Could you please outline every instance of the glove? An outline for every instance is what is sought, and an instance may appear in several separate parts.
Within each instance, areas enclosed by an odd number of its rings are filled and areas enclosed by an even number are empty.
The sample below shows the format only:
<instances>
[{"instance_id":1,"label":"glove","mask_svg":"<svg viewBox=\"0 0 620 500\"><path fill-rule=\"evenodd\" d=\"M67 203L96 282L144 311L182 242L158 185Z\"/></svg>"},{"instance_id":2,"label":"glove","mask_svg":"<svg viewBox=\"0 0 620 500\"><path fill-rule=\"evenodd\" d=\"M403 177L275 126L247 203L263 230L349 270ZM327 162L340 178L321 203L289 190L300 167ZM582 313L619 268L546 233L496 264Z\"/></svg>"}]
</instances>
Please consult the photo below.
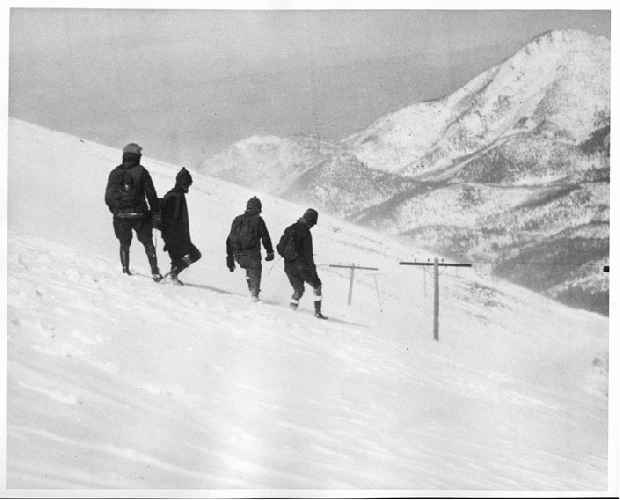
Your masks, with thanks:
<instances>
[{"instance_id":1,"label":"glove","mask_svg":"<svg viewBox=\"0 0 620 500\"><path fill-rule=\"evenodd\" d=\"M162 221L161 212L153 212L152 215L152 224L155 229L161 230L162 226Z\"/></svg>"},{"instance_id":2,"label":"glove","mask_svg":"<svg viewBox=\"0 0 620 500\"><path fill-rule=\"evenodd\" d=\"M274 260L274 253L272 252L267 254L265 258L266 261L270 261Z\"/></svg>"},{"instance_id":3,"label":"glove","mask_svg":"<svg viewBox=\"0 0 620 500\"><path fill-rule=\"evenodd\" d=\"M230 272L233 272L235 269L235 264L233 256L228 255L226 259L226 264Z\"/></svg>"}]
</instances>

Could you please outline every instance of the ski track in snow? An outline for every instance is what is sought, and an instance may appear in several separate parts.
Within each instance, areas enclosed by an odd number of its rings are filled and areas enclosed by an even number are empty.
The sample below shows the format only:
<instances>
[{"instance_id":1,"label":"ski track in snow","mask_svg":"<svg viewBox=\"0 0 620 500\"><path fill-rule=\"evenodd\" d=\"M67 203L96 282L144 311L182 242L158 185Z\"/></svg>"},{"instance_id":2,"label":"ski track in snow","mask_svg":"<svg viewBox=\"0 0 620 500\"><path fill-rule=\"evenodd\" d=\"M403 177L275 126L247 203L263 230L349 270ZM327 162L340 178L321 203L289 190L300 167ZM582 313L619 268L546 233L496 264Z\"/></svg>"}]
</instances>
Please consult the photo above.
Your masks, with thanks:
<instances>
[{"instance_id":1,"label":"ski track in snow","mask_svg":"<svg viewBox=\"0 0 620 500\"><path fill-rule=\"evenodd\" d=\"M194 183L208 192L191 191L189 197L192 232L205 257L184 273L185 287L155 284L148 277L143 250L135 240L132 249L133 277L120 275L110 217L100 208L105 178L116 157L109 149L11 119L10 188L32 179L32 199L58 199L54 228L41 206L24 211L26 201L18 197L9 200L8 269L8 488L393 489L585 490L606 489L607 374L592 362L607 353L607 318L583 311L573 310L525 290L474 272L441 275L440 343L432 341L432 296L421 272L399 268L397 260L413 251L366 230L323 216L314 232L318 262L354 262L377 265L384 312L379 310L373 276L360 272L356 277L353 307L346 307L348 273L320 267L329 322L316 321L311 314L311 292L303 298L300 312L287 309L290 290L279 263L264 266L264 303L252 304L246 296L240 271L231 274L224 268L223 239L231 219L250 192L197 174ZM302 208L266 196L262 198L273 240ZM43 173L67 158L96 169L98 183L80 182L81 191L58 197L75 167ZM160 193L173 180L175 169L146 159ZM78 204L91 223L70 225L68 215ZM28 162L20 161L20 148L31 141Z\"/></svg>"}]
</instances>

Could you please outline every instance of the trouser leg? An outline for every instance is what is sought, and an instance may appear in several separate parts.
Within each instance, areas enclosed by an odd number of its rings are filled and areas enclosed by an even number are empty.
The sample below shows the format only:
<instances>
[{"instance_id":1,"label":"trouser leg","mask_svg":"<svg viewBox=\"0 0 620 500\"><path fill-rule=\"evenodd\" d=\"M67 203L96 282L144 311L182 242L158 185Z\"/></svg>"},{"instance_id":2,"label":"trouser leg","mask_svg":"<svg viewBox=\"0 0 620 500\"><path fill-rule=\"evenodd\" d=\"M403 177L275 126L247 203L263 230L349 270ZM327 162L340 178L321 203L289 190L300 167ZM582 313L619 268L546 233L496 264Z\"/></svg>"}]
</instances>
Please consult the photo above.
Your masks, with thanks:
<instances>
[{"instance_id":1,"label":"trouser leg","mask_svg":"<svg viewBox=\"0 0 620 500\"><path fill-rule=\"evenodd\" d=\"M314 298L313 296L315 316L320 319L328 319L321 313L322 299L322 283L316 271L316 268L312 268L307 270L304 277L306 282L307 282L312 286Z\"/></svg>"},{"instance_id":2,"label":"trouser leg","mask_svg":"<svg viewBox=\"0 0 620 500\"><path fill-rule=\"evenodd\" d=\"M314 305L315 317L319 318L320 319L327 319L327 317L322 314L321 310L322 302L321 288L320 286L317 288L313 288L314 294Z\"/></svg>"},{"instance_id":3,"label":"trouser leg","mask_svg":"<svg viewBox=\"0 0 620 500\"><path fill-rule=\"evenodd\" d=\"M135 222L134 229L135 229L139 240L144 246L145 251L153 276L160 276L160 271L158 265L155 247L154 248L153 238L152 223L150 219L143 219Z\"/></svg>"},{"instance_id":4,"label":"trouser leg","mask_svg":"<svg viewBox=\"0 0 620 500\"><path fill-rule=\"evenodd\" d=\"M298 309L299 301L303 295L305 290L304 282L302 278L296 273L294 269L286 269L285 267L285 272L293 289L293 293L291 297L290 306L293 309Z\"/></svg>"},{"instance_id":5,"label":"trouser leg","mask_svg":"<svg viewBox=\"0 0 620 500\"><path fill-rule=\"evenodd\" d=\"M316 286L318 287L313 287L313 300L315 303L318 302L320 303L322 300L322 290L321 285Z\"/></svg>"},{"instance_id":6,"label":"trouser leg","mask_svg":"<svg viewBox=\"0 0 620 500\"><path fill-rule=\"evenodd\" d=\"M160 273L157 260L156 253L153 243L145 243L144 246L146 255L153 275L159 275Z\"/></svg>"},{"instance_id":7,"label":"trouser leg","mask_svg":"<svg viewBox=\"0 0 620 500\"><path fill-rule=\"evenodd\" d=\"M262 266L260 262L258 262L246 268L246 277L248 285L248 289L252 297L258 298L260 291L260 287L262 275Z\"/></svg>"},{"instance_id":8,"label":"trouser leg","mask_svg":"<svg viewBox=\"0 0 620 500\"><path fill-rule=\"evenodd\" d=\"M132 237L132 230L131 223L125 220L114 218L113 221L113 227L117 238L120 244L119 254L122 267L123 273L130 274L129 265L130 248Z\"/></svg>"},{"instance_id":9,"label":"trouser leg","mask_svg":"<svg viewBox=\"0 0 620 500\"><path fill-rule=\"evenodd\" d=\"M120 248L120 259L123 273L127 274L131 274L129 269L130 255L130 245L121 243Z\"/></svg>"},{"instance_id":10,"label":"trouser leg","mask_svg":"<svg viewBox=\"0 0 620 500\"><path fill-rule=\"evenodd\" d=\"M235 259L241 268L243 268L246 272L246 281L250 295L257 300L260 292L260 286L262 274L262 262L259 254L247 253L239 253L235 255Z\"/></svg>"}]
</instances>

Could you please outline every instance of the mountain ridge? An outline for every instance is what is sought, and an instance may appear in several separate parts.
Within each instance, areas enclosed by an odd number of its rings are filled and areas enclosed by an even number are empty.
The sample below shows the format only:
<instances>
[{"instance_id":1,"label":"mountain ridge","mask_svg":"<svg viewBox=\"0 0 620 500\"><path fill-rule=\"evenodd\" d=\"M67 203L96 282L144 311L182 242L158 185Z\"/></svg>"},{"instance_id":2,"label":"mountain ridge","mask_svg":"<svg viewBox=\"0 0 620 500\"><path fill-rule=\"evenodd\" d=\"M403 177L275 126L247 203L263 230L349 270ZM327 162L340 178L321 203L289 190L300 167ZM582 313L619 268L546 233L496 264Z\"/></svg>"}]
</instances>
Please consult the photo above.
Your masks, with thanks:
<instances>
[{"instance_id":1,"label":"mountain ridge","mask_svg":"<svg viewBox=\"0 0 620 500\"><path fill-rule=\"evenodd\" d=\"M412 105L380 118L364 130L345 139L345 143L355 149L359 158L371 167L401 172L407 175L415 175L416 168L426 169L456 157L452 148L461 155L472 152L473 145L481 146L508 131L523 118L535 115L541 104L550 107L557 103L557 99L546 94L555 81L555 92L562 94L562 88L557 82L567 78L560 73L569 71L565 60L576 59L571 69L590 64L578 56L584 53L597 59L609 60L610 42L604 37L596 37L577 30L551 31L534 39L506 60L482 73L454 92L440 100ZM591 108L599 109L600 102L590 103L588 110L581 101L579 106L566 106L562 111L569 116L560 121L568 126L587 120L578 113L576 118L570 110L580 109L584 115L592 114ZM609 62L606 69L595 73L595 81L606 83L607 87L597 101L605 101L608 113L609 89ZM494 122L487 119L500 111L498 129L485 130ZM581 98L596 87L590 81L585 93L573 92L575 98ZM491 138L477 137L483 131L491 134ZM508 102L510 94L518 99L517 104ZM382 138L372 149L374 135ZM526 121L523 125L535 126L539 123ZM582 138L584 130L578 130L575 135ZM523 85L532 80L532 88ZM421 167L414 164L418 161L422 163Z\"/></svg>"}]
</instances>

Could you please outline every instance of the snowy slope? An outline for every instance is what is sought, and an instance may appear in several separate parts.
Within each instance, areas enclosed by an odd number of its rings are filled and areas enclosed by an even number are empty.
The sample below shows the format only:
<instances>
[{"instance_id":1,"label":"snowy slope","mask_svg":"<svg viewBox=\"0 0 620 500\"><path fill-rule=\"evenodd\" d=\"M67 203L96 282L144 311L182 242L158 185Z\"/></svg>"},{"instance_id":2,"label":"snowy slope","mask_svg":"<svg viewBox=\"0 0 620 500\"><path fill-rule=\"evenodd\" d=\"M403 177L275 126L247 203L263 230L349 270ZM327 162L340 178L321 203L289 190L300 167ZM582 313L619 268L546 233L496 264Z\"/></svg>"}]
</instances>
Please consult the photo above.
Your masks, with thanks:
<instances>
[{"instance_id":1,"label":"snowy slope","mask_svg":"<svg viewBox=\"0 0 620 500\"><path fill-rule=\"evenodd\" d=\"M372 274L358 274L351 308L346 305L348 274L320 265L328 322L318 322L309 312L310 298L304 297L302 311L290 312L286 306L290 291L279 262L265 265L263 303L249 303L240 273L230 274L224 267L224 240L230 221L253 192L197 173L188 198L193 238L205 258L184 273L187 287L159 286L143 276L122 277L110 217L102 201L107 172L118 162L118 151L12 119L9 130L8 295L8 488L75 488L330 489L607 490L607 318L569 308L475 270L441 274L441 338L438 344L431 339L431 278L420 270L398 268L398 259L429 256L376 233L321 215L314 231L317 263L351 262L379 266L378 292ZM274 238L306 208L263 195L264 216ZM172 186L176 167L145 158L160 194ZM136 241L132 248L132 268L145 275L148 263Z\"/></svg>"}]
</instances>

